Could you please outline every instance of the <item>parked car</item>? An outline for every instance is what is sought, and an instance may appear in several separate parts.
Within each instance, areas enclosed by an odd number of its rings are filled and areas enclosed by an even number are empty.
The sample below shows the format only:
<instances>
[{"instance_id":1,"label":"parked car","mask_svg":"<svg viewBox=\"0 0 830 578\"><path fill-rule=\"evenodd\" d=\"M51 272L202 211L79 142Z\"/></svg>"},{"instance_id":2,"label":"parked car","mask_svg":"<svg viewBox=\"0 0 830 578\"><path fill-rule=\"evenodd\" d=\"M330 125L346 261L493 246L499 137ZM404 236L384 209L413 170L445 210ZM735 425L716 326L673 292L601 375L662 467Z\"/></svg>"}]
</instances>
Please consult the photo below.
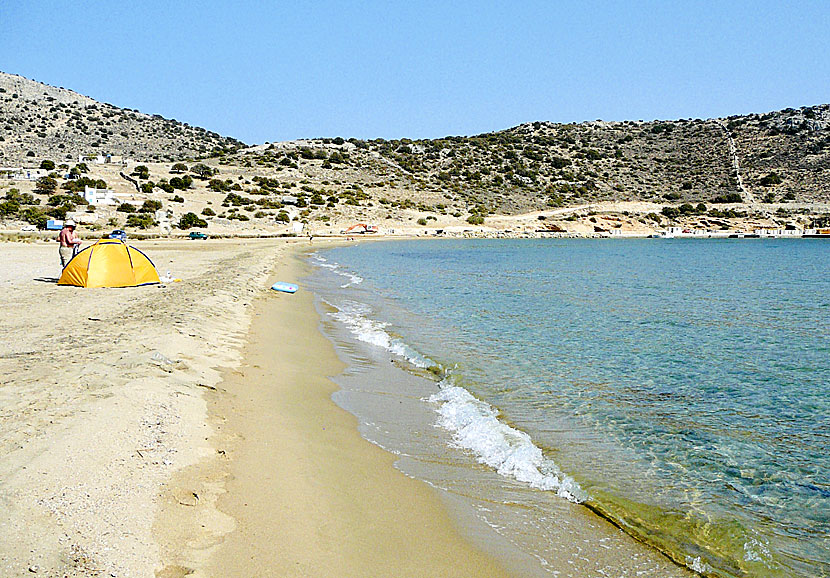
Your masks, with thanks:
<instances>
[{"instance_id":1,"label":"parked car","mask_svg":"<svg viewBox=\"0 0 830 578\"><path fill-rule=\"evenodd\" d=\"M204 240L208 238L208 235L204 233L196 231L193 231L189 233L189 238L193 240Z\"/></svg>"},{"instance_id":2,"label":"parked car","mask_svg":"<svg viewBox=\"0 0 830 578\"><path fill-rule=\"evenodd\" d=\"M113 230L109 235L110 240L111 239L118 239L124 241L126 240L127 236L125 231L123 230Z\"/></svg>"},{"instance_id":3,"label":"parked car","mask_svg":"<svg viewBox=\"0 0 830 578\"><path fill-rule=\"evenodd\" d=\"M32 224L28 224L23 226L20 230L22 231L20 232L30 232L37 231L37 227Z\"/></svg>"}]
</instances>

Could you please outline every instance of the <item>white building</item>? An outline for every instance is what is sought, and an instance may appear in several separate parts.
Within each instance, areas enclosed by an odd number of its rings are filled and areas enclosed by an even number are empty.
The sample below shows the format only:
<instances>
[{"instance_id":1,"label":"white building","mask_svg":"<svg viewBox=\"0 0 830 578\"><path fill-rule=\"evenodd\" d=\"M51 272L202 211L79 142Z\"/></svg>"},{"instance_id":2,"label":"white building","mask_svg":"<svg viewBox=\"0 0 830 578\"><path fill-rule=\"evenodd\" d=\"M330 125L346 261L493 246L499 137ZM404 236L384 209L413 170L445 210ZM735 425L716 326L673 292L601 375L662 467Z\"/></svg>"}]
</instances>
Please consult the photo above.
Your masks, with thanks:
<instances>
[{"instance_id":1,"label":"white building","mask_svg":"<svg viewBox=\"0 0 830 578\"><path fill-rule=\"evenodd\" d=\"M124 166L126 166L130 159L126 159L118 155L106 154L104 155L79 155L78 162L91 162L95 164L114 164Z\"/></svg>"},{"instance_id":2,"label":"white building","mask_svg":"<svg viewBox=\"0 0 830 578\"><path fill-rule=\"evenodd\" d=\"M42 169L37 169L18 167L0 167L0 175L11 180L28 180L33 181L49 174L49 171Z\"/></svg>"},{"instance_id":3,"label":"white building","mask_svg":"<svg viewBox=\"0 0 830 578\"><path fill-rule=\"evenodd\" d=\"M83 196L86 201L91 205L114 205L119 202L114 192L110 189L99 189L86 186Z\"/></svg>"}]
</instances>

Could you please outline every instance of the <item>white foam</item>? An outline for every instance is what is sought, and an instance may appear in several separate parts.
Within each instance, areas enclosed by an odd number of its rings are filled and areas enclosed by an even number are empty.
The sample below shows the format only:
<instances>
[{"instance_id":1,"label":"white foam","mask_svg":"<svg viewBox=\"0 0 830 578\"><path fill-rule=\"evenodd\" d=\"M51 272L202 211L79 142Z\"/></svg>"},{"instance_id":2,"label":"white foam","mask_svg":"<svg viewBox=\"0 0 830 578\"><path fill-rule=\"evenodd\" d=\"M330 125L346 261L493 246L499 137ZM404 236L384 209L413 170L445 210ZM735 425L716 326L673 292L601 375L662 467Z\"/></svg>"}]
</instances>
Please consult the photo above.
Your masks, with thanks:
<instances>
[{"instance_id":1,"label":"white foam","mask_svg":"<svg viewBox=\"0 0 830 578\"><path fill-rule=\"evenodd\" d=\"M456 386L446 386L428 399L432 402L441 404L437 410L439 415L439 425L452 432L454 441L459 447L473 451L481 462L493 468L500 474L528 484L542 490L554 492L559 496L575 503L581 503L589 497L574 479L562 473L553 461L544 457L540 448L534 445L529 435L507 425L499 420L495 411L490 405L477 399L464 388Z\"/></svg>"},{"instance_id":2,"label":"white foam","mask_svg":"<svg viewBox=\"0 0 830 578\"><path fill-rule=\"evenodd\" d=\"M357 285L365 281L362 277L342 269L341 265L337 263L329 263L327 259L314 252L311 257L316 261L317 266L328 269L341 276L348 278L349 282L341 286L341 288L346 288L353 285Z\"/></svg>"},{"instance_id":3,"label":"white foam","mask_svg":"<svg viewBox=\"0 0 830 578\"><path fill-rule=\"evenodd\" d=\"M708 564L702 561L700 557L696 557L686 556L685 561L687 567L694 571L702 574L707 573L712 571L712 567Z\"/></svg>"},{"instance_id":4,"label":"white foam","mask_svg":"<svg viewBox=\"0 0 830 578\"><path fill-rule=\"evenodd\" d=\"M765 566L770 567L769 561L771 556L767 543L762 542L752 536L744 545L744 561L751 562L759 562L764 564Z\"/></svg>"},{"instance_id":5,"label":"white foam","mask_svg":"<svg viewBox=\"0 0 830 578\"><path fill-rule=\"evenodd\" d=\"M347 272L338 272L338 273L348 278L349 278L349 282L341 286L341 288L346 288L353 285L357 285L363 282L363 278L357 275Z\"/></svg>"},{"instance_id":6,"label":"white foam","mask_svg":"<svg viewBox=\"0 0 830 578\"><path fill-rule=\"evenodd\" d=\"M389 324L374 320L369 317L371 310L368 305L350 300L344 300L339 307L331 304L338 311L328 314L345 325L357 340L379 347L393 354L404 358L414 365L423 368L429 367L432 363L399 339L392 337L385 329Z\"/></svg>"}]
</instances>

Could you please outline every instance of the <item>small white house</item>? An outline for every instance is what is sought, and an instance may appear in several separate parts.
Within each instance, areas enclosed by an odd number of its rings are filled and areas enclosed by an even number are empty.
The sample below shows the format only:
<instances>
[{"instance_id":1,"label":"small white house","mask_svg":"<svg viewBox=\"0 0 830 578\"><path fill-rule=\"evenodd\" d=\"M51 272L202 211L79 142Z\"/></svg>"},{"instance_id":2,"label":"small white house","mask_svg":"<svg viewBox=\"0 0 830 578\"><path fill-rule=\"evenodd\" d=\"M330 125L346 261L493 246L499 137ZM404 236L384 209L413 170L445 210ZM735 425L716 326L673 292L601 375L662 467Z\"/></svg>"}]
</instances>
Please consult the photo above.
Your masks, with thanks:
<instances>
[{"instance_id":1,"label":"small white house","mask_svg":"<svg viewBox=\"0 0 830 578\"><path fill-rule=\"evenodd\" d=\"M84 199L91 205L114 205L119 202L114 192L110 189L100 189L87 186L86 185L84 193Z\"/></svg>"},{"instance_id":2,"label":"small white house","mask_svg":"<svg viewBox=\"0 0 830 578\"><path fill-rule=\"evenodd\" d=\"M18 167L0 167L0 175L6 178L14 180L28 180L33 181L49 174L49 171L42 169L38 169Z\"/></svg>"},{"instance_id":3,"label":"small white house","mask_svg":"<svg viewBox=\"0 0 830 578\"><path fill-rule=\"evenodd\" d=\"M102 155L79 155L78 162L91 162L95 164L115 164L123 166L126 166L129 160L119 155L106 154Z\"/></svg>"}]
</instances>

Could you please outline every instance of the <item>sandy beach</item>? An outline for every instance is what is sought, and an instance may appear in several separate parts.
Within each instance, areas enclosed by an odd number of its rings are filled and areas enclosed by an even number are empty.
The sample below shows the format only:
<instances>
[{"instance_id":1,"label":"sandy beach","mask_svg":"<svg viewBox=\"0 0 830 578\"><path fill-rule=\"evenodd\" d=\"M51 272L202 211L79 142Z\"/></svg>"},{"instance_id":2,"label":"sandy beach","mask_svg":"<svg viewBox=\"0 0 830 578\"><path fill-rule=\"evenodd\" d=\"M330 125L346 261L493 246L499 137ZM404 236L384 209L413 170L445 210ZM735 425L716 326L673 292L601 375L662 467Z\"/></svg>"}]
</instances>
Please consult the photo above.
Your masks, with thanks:
<instances>
[{"instance_id":1,"label":"sandy beach","mask_svg":"<svg viewBox=\"0 0 830 578\"><path fill-rule=\"evenodd\" d=\"M54 284L60 271L55 243L5 243L0 282L2 297L0 368L0 574L6 576L423 576L506 575L496 562L467 542L433 489L394 470L394 457L359 437L355 418L330 401L335 387L327 378L340 370L330 343L317 330L318 320L309 294L277 295L266 289L274 279L296 280L301 264L291 256L304 245L283 240L213 240L199 241L147 241L136 243L155 263L160 272L182 280L164 285L121 289L78 289Z\"/></svg>"}]
</instances>

